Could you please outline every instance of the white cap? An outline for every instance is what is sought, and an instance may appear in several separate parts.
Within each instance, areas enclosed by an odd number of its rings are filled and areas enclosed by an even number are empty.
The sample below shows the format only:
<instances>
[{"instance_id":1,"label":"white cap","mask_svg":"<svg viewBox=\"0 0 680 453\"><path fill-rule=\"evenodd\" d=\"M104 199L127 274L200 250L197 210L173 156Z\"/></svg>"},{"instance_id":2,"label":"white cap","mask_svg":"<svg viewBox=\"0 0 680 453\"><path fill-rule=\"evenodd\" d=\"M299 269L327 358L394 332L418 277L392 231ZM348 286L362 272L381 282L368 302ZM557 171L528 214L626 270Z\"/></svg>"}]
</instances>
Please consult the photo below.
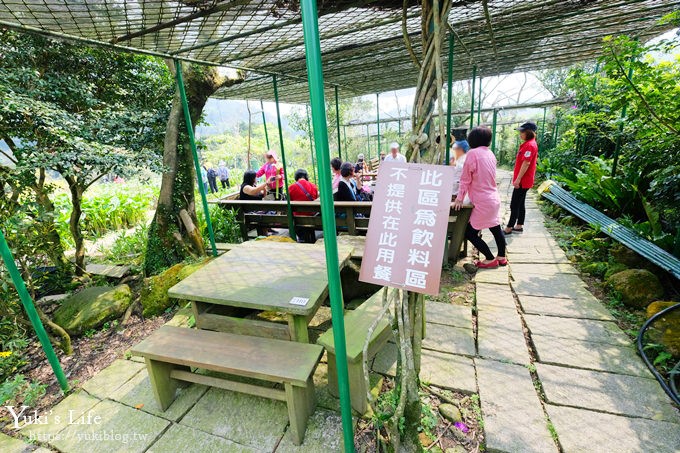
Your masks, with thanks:
<instances>
[{"instance_id":1,"label":"white cap","mask_svg":"<svg viewBox=\"0 0 680 453\"><path fill-rule=\"evenodd\" d=\"M358 155L358 159L364 159L364 155L365 154L361 153Z\"/></svg>"},{"instance_id":2,"label":"white cap","mask_svg":"<svg viewBox=\"0 0 680 453\"><path fill-rule=\"evenodd\" d=\"M397 142L392 142L390 145L390 149L395 149L393 148L399 149L400 146L399 145Z\"/></svg>"}]
</instances>

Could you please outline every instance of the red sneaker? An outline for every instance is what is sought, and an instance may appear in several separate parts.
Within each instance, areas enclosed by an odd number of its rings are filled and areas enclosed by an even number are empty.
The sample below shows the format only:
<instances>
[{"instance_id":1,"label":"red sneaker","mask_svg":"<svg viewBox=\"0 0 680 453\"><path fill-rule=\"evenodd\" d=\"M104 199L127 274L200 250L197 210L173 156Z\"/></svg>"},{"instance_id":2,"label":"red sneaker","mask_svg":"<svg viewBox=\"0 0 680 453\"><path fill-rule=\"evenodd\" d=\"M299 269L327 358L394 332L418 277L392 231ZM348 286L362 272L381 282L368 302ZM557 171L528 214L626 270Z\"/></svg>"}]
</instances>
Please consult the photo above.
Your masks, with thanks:
<instances>
[{"instance_id":1,"label":"red sneaker","mask_svg":"<svg viewBox=\"0 0 680 453\"><path fill-rule=\"evenodd\" d=\"M499 266L504 266L508 265L508 261L506 257L498 257L497 259Z\"/></svg>"},{"instance_id":2,"label":"red sneaker","mask_svg":"<svg viewBox=\"0 0 680 453\"><path fill-rule=\"evenodd\" d=\"M498 268L499 264L499 263L498 259L494 259L488 263L485 263L481 261L477 261L475 264L478 268L483 269L489 269Z\"/></svg>"}]
</instances>

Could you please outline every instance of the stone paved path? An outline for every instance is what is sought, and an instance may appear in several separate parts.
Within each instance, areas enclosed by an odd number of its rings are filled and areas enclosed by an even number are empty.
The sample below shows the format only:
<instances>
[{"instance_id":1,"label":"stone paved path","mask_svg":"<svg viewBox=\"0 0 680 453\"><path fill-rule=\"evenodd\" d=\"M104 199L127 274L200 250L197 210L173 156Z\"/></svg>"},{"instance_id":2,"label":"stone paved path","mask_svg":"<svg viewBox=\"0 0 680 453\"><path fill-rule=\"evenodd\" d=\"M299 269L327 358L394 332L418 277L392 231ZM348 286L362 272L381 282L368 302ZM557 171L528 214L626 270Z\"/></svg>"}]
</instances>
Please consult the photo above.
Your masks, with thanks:
<instances>
[{"instance_id":1,"label":"stone paved path","mask_svg":"<svg viewBox=\"0 0 680 453\"><path fill-rule=\"evenodd\" d=\"M480 396L488 452L680 452L680 416L634 351L631 343L599 301L593 297L545 227L533 193L529 194L526 232L507 237L510 267L481 271L475 276L476 300L472 308L427 301L427 325L422 357L421 380L434 386ZM296 447L290 442L285 403L198 385L184 387L171 407L163 413L157 409L143 362L136 358L116 361L52 409L50 424L26 426L20 434L44 446L35 451L48 452L48 448L71 453L108 452L340 452L341 426L338 400L328 393L327 369L324 358L314 377L319 406L310 420L303 446ZM373 383L378 385L382 375L395 376L397 349L391 342L372 360ZM32 451L36 446L0 434L0 452ZM505 217L511 189L508 172L498 172ZM181 311L171 323L178 325L186 324L189 314ZM87 416L101 416L100 423L86 423Z\"/></svg>"}]
</instances>

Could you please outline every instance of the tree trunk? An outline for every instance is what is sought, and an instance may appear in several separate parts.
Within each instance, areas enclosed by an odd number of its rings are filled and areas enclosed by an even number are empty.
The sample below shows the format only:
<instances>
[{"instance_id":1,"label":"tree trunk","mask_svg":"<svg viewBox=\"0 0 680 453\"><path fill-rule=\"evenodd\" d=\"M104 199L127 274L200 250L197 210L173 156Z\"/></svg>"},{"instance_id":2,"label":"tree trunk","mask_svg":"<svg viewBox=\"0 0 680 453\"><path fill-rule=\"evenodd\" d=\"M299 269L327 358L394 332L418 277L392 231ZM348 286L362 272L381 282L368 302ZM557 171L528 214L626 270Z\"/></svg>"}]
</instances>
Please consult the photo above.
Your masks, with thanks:
<instances>
[{"instance_id":1,"label":"tree trunk","mask_svg":"<svg viewBox=\"0 0 680 453\"><path fill-rule=\"evenodd\" d=\"M81 230L80 221L82 213L82 198L83 190L79 185L76 177L72 176L65 176L71 194L72 210L69 221L69 228L75 244L75 272L77 276L82 276L85 271L85 258L84 237Z\"/></svg>"},{"instance_id":2,"label":"tree trunk","mask_svg":"<svg viewBox=\"0 0 680 453\"><path fill-rule=\"evenodd\" d=\"M145 274L154 275L166 268L182 261L189 256L205 256L205 248L199 232L187 230L187 224L199 225L195 209L195 200L196 176L190 144L188 139L179 90L176 89L167 123L163 157L164 168L157 209L149 230L145 263ZM218 74L216 68L193 65L184 65L183 75L192 124L194 129L199 121L204 107L209 97L219 89L240 82L244 78L229 79ZM173 61L166 61L173 75L175 68ZM185 222L179 216L184 211Z\"/></svg>"},{"instance_id":3,"label":"tree trunk","mask_svg":"<svg viewBox=\"0 0 680 453\"><path fill-rule=\"evenodd\" d=\"M423 1L421 21L423 53L422 58L419 62L419 74L412 113L412 133L407 146L406 154L409 161L421 161L434 163L439 160L445 141L444 130L445 120L443 115L442 98L443 80L442 59L442 45L445 35L445 29L451 6L451 0L445 0L440 2ZM435 102L439 107L439 131L434 131L434 124ZM439 144L435 146L435 138L440 135ZM409 41L408 35L404 35L404 40Z\"/></svg>"},{"instance_id":4,"label":"tree trunk","mask_svg":"<svg viewBox=\"0 0 680 453\"><path fill-rule=\"evenodd\" d=\"M67 273L71 266L65 255L59 234L53 225L47 233L46 242L49 244L45 251L54 265L58 268L59 272ZM39 168L39 177L37 183L33 188L36 197L36 201L45 211L49 216L53 216L55 210L54 205L49 196L44 186L45 178L45 168Z\"/></svg>"}]
</instances>

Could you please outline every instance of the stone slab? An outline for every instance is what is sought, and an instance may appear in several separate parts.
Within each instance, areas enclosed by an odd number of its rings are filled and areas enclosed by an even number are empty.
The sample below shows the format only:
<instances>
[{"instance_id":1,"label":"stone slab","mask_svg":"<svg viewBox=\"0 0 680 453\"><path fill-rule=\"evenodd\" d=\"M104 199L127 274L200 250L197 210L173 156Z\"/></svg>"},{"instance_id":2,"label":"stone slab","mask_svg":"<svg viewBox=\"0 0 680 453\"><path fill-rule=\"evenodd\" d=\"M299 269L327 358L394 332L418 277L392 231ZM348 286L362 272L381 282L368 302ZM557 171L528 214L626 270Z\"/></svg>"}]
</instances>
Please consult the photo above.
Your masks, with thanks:
<instances>
[{"instance_id":1,"label":"stone slab","mask_svg":"<svg viewBox=\"0 0 680 453\"><path fill-rule=\"evenodd\" d=\"M516 306L513 294L509 286L500 285L485 283L476 283L476 308L481 311L489 307L496 307L516 310Z\"/></svg>"},{"instance_id":2,"label":"stone slab","mask_svg":"<svg viewBox=\"0 0 680 453\"><path fill-rule=\"evenodd\" d=\"M487 283L503 285L509 285L509 273L507 267L500 267L496 269L480 269L475 275L473 280L477 283Z\"/></svg>"},{"instance_id":3,"label":"stone slab","mask_svg":"<svg viewBox=\"0 0 680 453\"><path fill-rule=\"evenodd\" d=\"M145 365L136 361L124 360L119 359L114 361L111 365L101 371L92 378L83 384L82 389L92 395L102 399L114 397L115 391L143 369L145 369Z\"/></svg>"},{"instance_id":4,"label":"stone slab","mask_svg":"<svg viewBox=\"0 0 680 453\"><path fill-rule=\"evenodd\" d=\"M476 393L477 389L474 364L471 358L443 353L435 351L422 350L420 377L421 381L439 387L469 393Z\"/></svg>"},{"instance_id":5,"label":"stone slab","mask_svg":"<svg viewBox=\"0 0 680 453\"><path fill-rule=\"evenodd\" d=\"M279 445L276 449L277 453L299 452L302 453L334 452L340 453L342 451L342 423L340 414L321 409L317 409L309 419L304 441L300 446L293 445L289 428L285 434Z\"/></svg>"},{"instance_id":6,"label":"stone slab","mask_svg":"<svg viewBox=\"0 0 680 453\"><path fill-rule=\"evenodd\" d=\"M286 403L240 393L233 392L216 388L210 388L204 395L183 418L180 424L202 430L214 435L226 438L236 443L268 451L272 451L283 435L288 422Z\"/></svg>"},{"instance_id":7,"label":"stone slab","mask_svg":"<svg viewBox=\"0 0 680 453\"><path fill-rule=\"evenodd\" d=\"M22 453L34 450L33 449L33 446L19 439L0 433L0 451L4 453Z\"/></svg>"},{"instance_id":8,"label":"stone slab","mask_svg":"<svg viewBox=\"0 0 680 453\"><path fill-rule=\"evenodd\" d=\"M607 321L588 320L526 314L524 319L532 335L538 335L570 339L574 339L596 343L604 343L624 346L631 345L632 341L615 323Z\"/></svg>"},{"instance_id":9,"label":"stone slab","mask_svg":"<svg viewBox=\"0 0 680 453\"><path fill-rule=\"evenodd\" d=\"M577 276L563 274L558 276L551 277L535 275L523 278L513 275L512 287L518 295L529 295L545 297L575 299L582 297L592 296L586 288L584 283Z\"/></svg>"},{"instance_id":10,"label":"stone slab","mask_svg":"<svg viewBox=\"0 0 680 453\"><path fill-rule=\"evenodd\" d=\"M578 275L579 273L575 267L569 264L543 264L539 265L522 263L515 264L510 262L510 270L513 275L548 275L569 274Z\"/></svg>"},{"instance_id":11,"label":"stone slab","mask_svg":"<svg viewBox=\"0 0 680 453\"><path fill-rule=\"evenodd\" d=\"M490 307L478 312L478 350L480 356L524 365L530 362L529 354L520 317L516 311L497 307Z\"/></svg>"},{"instance_id":12,"label":"stone slab","mask_svg":"<svg viewBox=\"0 0 680 453\"><path fill-rule=\"evenodd\" d=\"M241 445L220 437L195 429L177 424L173 424L162 436L159 440L154 443L147 452L152 453L210 452L239 453L256 453L262 451L254 448Z\"/></svg>"},{"instance_id":13,"label":"stone slab","mask_svg":"<svg viewBox=\"0 0 680 453\"><path fill-rule=\"evenodd\" d=\"M660 387L657 381L653 379L555 366L537 363L536 366L538 375L544 389L547 401L552 404L582 408L622 415L680 423L680 417L677 410L673 408L670 400Z\"/></svg>"},{"instance_id":14,"label":"stone slab","mask_svg":"<svg viewBox=\"0 0 680 453\"><path fill-rule=\"evenodd\" d=\"M392 377L396 376L396 369L398 354L399 354L397 346L394 342L388 342L376 355L372 361L371 368L374 372L384 375Z\"/></svg>"},{"instance_id":15,"label":"stone slab","mask_svg":"<svg viewBox=\"0 0 680 453\"><path fill-rule=\"evenodd\" d=\"M553 364L623 374L645 377L651 377L651 373L646 368L632 347L628 347L608 344L538 335L532 335L532 340L537 351L538 359L541 363Z\"/></svg>"},{"instance_id":16,"label":"stone slab","mask_svg":"<svg viewBox=\"0 0 680 453\"><path fill-rule=\"evenodd\" d=\"M426 301L425 306L426 322L429 323L439 324L463 328L472 329L472 310L470 306L455 305L449 303Z\"/></svg>"},{"instance_id":17,"label":"stone slab","mask_svg":"<svg viewBox=\"0 0 680 453\"><path fill-rule=\"evenodd\" d=\"M426 323L426 330L427 336L423 341L422 348L442 352L471 356L475 356L475 348L473 334L472 330L438 324Z\"/></svg>"},{"instance_id":18,"label":"stone slab","mask_svg":"<svg viewBox=\"0 0 680 453\"><path fill-rule=\"evenodd\" d=\"M524 312L530 314L536 314L584 319L588 319L608 321L614 321L613 317L605 307L594 297L584 297L576 299L548 298L537 296L517 295Z\"/></svg>"},{"instance_id":19,"label":"stone slab","mask_svg":"<svg viewBox=\"0 0 680 453\"><path fill-rule=\"evenodd\" d=\"M200 398L209 388L202 385L192 384L186 387L180 387L176 392L176 398L166 411L161 411L156 402L147 372L143 370L118 389L113 396L112 399L151 414L157 416L173 421L178 421Z\"/></svg>"},{"instance_id":20,"label":"stone slab","mask_svg":"<svg viewBox=\"0 0 680 453\"><path fill-rule=\"evenodd\" d=\"M27 438L42 443L47 443L57 438L60 432L69 426L69 417L78 418L84 413L90 410L101 401L83 391L76 391L62 400L47 413L40 415L47 415L48 424L38 424L26 425L21 428L21 434Z\"/></svg>"},{"instance_id":21,"label":"stone slab","mask_svg":"<svg viewBox=\"0 0 680 453\"><path fill-rule=\"evenodd\" d=\"M112 452L129 453L144 452L160 435L170 425L168 421L112 401L102 401L82 416L100 417L100 423L78 424L71 425L59 434L60 438L49 444L63 452Z\"/></svg>"},{"instance_id":22,"label":"stone slab","mask_svg":"<svg viewBox=\"0 0 680 453\"><path fill-rule=\"evenodd\" d=\"M128 274L130 270L129 266L108 265L96 264L86 264L86 272L89 274L104 276L106 277L120 279L124 277Z\"/></svg>"},{"instance_id":23,"label":"stone slab","mask_svg":"<svg viewBox=\"0 0 680 453\"><path fill-rule=\"evenodd\" d=\"M570 262L566 255L562 254L536 253L522 253L509 251L509 262L517 264L569 264Z\"/></svg>"},{"instance_id":24,"label":"stone slab","mask_svg":"<svg viewBox=\"0 0 680 453\"><path fill-rule=\"evenodd\" d=\"M606 414L587 410L556 406L546 405L547 412L556 430L560 442L565 452L615 453L638 453L643 452L666 453L677 453L680 449L680 428L675 424L664 422Z\"/></svg>"},{"instance_id":25,"label":"stone slab","mask_svg":"<svg viewBox=\"0 0 680 453\"><path fill-rule=\"evenodd\" d=\"M558 452L547 427L547 422L528 369L522 366L481 359L474 359L477 370L481 407L483 415L486 446L489 451L516 452Z\"/></svg>"}]
</instances>

